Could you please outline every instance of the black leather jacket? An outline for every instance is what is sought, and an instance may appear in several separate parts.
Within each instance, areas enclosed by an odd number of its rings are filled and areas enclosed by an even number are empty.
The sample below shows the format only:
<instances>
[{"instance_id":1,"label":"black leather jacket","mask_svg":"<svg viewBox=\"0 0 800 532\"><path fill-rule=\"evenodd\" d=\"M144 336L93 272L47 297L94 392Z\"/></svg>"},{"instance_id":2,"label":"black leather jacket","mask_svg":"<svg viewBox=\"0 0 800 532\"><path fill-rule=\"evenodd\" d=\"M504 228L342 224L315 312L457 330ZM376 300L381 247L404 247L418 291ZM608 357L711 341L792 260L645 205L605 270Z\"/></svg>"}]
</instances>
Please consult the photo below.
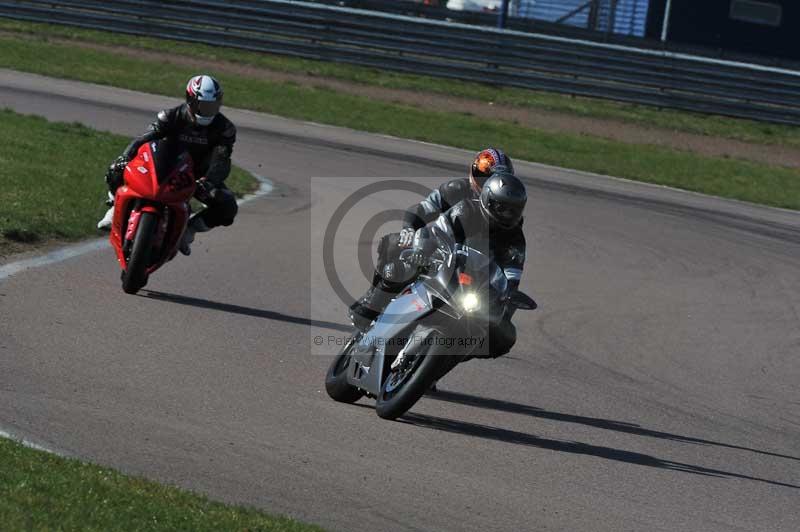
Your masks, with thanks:
<instances>
[{"instance_id":1,"label":"black leather jacket","mask_svg":"<svg viewBox=\"0 0 800 532\"><path fill-rule=\"evenodd\" d=\"M153 140L169 138L178 142L181 148L189 152L195 164L195 174L199 177L204 176L214 184L221 184L229 175L231 168L231 157L236 137L236 129L233 123L220 113L215 118L209 126L198 126L192 120L186 103L176 107L159 112L156 119L150 126L147 132L132 141L123 154L127 159L132 159L142 144Z\"/></svg>"}]
</instances>

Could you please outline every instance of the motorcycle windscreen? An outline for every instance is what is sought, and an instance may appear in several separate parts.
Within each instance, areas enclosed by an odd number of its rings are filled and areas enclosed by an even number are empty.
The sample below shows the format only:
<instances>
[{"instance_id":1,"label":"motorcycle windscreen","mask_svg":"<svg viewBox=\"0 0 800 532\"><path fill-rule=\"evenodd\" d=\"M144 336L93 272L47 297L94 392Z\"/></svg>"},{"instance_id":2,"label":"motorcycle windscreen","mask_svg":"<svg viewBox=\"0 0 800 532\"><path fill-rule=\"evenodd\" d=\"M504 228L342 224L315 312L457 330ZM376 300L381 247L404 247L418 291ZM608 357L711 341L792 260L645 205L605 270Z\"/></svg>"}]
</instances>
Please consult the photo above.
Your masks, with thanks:
<instances>
[{"instance_id":1,"label":"motorcycle windscreen","mask_svg":"<svg viewBox=\"0 0 800 532\"><path fill-rule=\"evenodd\" d=\"M178 143L166 139L162 139L150 143L153 160L153 164L156 172L157 179L159 183L165 183L178 163L183 150L180 149Z\"/></svg>"},{"instance_id":2,"label":"motorcycle windscreen","mask_svg":"<svg viewBox=\"0 0 800 532\"><path fill-rule=\"evenodd\" d=\"M190 199L194 192L195 182L193 170L193 162L189 153L176 142L162 139L151 144L157 181L160 187L160 193L165 201L177 201Z\"/></svg>"}]
</instances>

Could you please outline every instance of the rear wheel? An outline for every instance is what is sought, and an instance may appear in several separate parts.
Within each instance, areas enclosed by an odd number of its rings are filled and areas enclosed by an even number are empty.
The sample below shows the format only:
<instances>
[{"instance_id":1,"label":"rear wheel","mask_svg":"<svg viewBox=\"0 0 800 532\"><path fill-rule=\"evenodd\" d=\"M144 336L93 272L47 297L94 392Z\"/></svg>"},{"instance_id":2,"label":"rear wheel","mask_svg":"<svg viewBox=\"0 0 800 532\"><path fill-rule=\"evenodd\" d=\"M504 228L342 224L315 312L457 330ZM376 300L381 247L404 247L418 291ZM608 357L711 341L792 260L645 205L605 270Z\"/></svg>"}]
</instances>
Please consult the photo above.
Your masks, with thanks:
<instances>
[{"instance_id":1,"label":"rear wheel","mask_svg":"<svg viewBox=\"0 0 800 532\"><path fill-rule=\"evenodd\" d=\"M363 391L349 384L347 380L347 370L352 361L350 353L357 340L357 337L352 337L334 360L328 370L325 381L325 387L329 396L336 401L346 403L353 403L357 401L365 395Z\"/></svg>"},{"instance_id":2,"label":"rear wheel","mask_svg":"<svg viewBox=\"0 0 800 532\"><path fill-rule=\"evenodd\" d=\"M442 374L442 365L447 363L450 357L445 355L435 355L431 347L437 345L436 338L440 336L439 332L434 330L427 337L425 342L414 352L404 355L408 357L399 367L391 369L384 380L376 402L376 413L381 418L393 420L403 415L427 392L430 387Z\"/></svg>"},{"instance_id":3,"label":"rear wheel","mask_svg":"<svg viewBox=\"0 0 800 532\"><path fill-rule=\"evenodd\" d=\"M142 212L140 218L136 234L134 238L130 255L128 259L127 266L122 276L122 286L124 291L130 294L134 294L147 283L147 268L149 264L153 238L157 227L158 219L154 213L146 212Z\"/></svg>"}]
</instances>

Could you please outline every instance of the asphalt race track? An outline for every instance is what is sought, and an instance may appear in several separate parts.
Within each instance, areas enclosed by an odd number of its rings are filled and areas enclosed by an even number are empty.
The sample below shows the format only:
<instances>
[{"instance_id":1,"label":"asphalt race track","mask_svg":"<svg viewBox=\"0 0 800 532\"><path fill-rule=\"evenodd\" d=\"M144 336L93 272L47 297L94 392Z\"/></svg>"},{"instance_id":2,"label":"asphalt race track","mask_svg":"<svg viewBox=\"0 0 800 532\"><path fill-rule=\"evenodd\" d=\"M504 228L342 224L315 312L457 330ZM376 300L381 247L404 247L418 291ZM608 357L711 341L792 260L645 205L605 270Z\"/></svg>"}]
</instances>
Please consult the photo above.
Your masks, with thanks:
<instances>
[{"instance_id":1,"label":"asphalt race track","mask_svg":"<svg viewBox=\"0 0 800 532\"><path fill-rule=\"evenodd\" d=\"M470 155L463 151L228 109L239 130L235 162L276 182L274 194L244 205L234 226L198 236L191 258L180 257L155 274L138 297L122 293L115 257L109 248L0 280L0 428L70 455L209 494L216 499L250 504L338 530L388 530L797 531L800 523L800 215L521 162L516 169L531 185L526 221L529 249L523 289L536 297L541 309L516 315L520 341L508 358L464 364L441 382L442 393L426 397L399 423L378 420L368 399L350 407L331 402L322 386L332 338L348 334L344 305L328 286L321 268L319 247L326 217L348 195L365 184L391 177L426 183L463 174ZM0 106L126 134L138 133L171 99L0 71ZM357 249L369 250L373 240L359 237L368 213L406 207L414 195L400 192L374 196L347 213L337 234L336 267L344 285L355 294L365 286L355 260Z\"/></svg>"}]
</instances>

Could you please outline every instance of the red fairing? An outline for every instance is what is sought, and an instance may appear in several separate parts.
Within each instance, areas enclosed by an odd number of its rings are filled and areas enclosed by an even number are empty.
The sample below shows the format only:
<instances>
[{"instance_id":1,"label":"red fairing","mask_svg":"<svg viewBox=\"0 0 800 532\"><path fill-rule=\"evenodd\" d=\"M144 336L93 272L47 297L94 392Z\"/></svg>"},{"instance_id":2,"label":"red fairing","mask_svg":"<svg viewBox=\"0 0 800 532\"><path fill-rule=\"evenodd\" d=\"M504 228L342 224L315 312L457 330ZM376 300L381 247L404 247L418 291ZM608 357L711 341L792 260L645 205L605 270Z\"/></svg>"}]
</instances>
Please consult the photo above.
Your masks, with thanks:
<instances>
[{"instance_id":1,"label":"red fairing","mask_svg":"<svg viewBox=\"0 0 800 532\"><path fill-rule=\"evenodd\" d=\"M125 240L133 240L136 233L136 229L138 228L138 224L141 214L141 210L135 210L131 212L128 221L127 228L125 236Z\"/></svg>"},{"instance_id":2,"label":"red fairing","mask_svg":"<svg viewBox=\"0 0 800 532\"><path fill-rule=\"evenodd\" d=\"M124 185L118 188L115 197L115 209L110 238L122 268L126 270L126 261L124 247L126 241L131 241L136 234L141 212L152 212L159 217L158 231L153 242L153 247L159 249L159 259L147 270L148 274L153 272L176 254L178 245L189 218L188 202L194 194L195 186L192 161L188 154L183 154L165 178L157 175L154 153L158 148L156 143L145 143L139 150L135 158L128 163L124 173Z\"/></svg>"}]
</instances>

